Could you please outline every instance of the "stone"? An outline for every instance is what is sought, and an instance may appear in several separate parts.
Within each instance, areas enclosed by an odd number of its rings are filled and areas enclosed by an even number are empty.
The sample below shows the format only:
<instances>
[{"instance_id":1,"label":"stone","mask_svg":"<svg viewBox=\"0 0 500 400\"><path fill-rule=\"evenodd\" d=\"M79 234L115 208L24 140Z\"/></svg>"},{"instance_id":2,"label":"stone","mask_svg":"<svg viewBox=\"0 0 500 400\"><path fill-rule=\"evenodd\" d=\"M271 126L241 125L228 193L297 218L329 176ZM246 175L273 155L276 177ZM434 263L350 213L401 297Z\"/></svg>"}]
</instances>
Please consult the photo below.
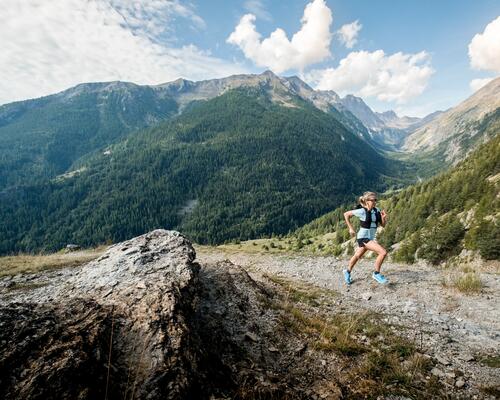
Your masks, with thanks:
<instances>
[{"instance_id":1,"label":"stone","mask_svg":"<svg viewBox=\"0 0 500 400\"><path fill-rule=\"evenodd\" d=\"M259 341L259 337L253 333L251 332L246 332L244 335L245 339L246 339L250 340L254 342L258 342Z\"/></svg>"},{"instance_id":2,"label":"stone","mask_svg":"<svg viewBox=\"0 0 500 400\"><path fill-rule=\"evenodd\" d=\"M136 287L139 289L146 289L146 284L142 281L138 283Z\"/></svg>"},{"instance_id":3,"label":"stone","mask_svg":"<svg viewBox=\"0 0 500 400\"><path fill-rule=\"evenodd\" d=\"M476 358L472 355L468 353L464 354L463 353L458 356L459 360L460 359L467 362L474 361L475 359Z\"/></svg>"},{"instance_id":4,"label":"stone","mask_svg":"<svg viewBox=\"0 0 500 400\"><path fill-rule=\"evenodd\" d=\"M439 369L435 367L433 369L432 367L431 374L433 374L435 376L439 377L443 377L444 375L443 371L442 371Z\"/></svg>"},{"instance_id":5,"label":"stone","mask_svg":"<svg viewBox=\"0 0 500 400\"><path fill-rule=\"evenodd\" d=\"M455 386L458 388L463 388L465 385L465 381L461 378L460 378L455 382Z\"/></svg>"},{"instance_id":6,"label":"stone","mask_svg":"<svg viewBox=\"0 0 500 400\"><path fill-rule=\"evenodd\" d=\"M449 360L446 358L440 355L436 355L436 357L435 357L438 362L446 366L451 364Z\"/></svg>"},{"instance_id":7,"label":"stone","mask_svg":"<svg viewBox=\"0 0 500 400\"><path fill-rule=\"evenodd\" d=\"M81 246L74 244L67 244L65 249L66 249L67 253L68 252L76 251L81 249Z\"/></svg>"},{"instance_id":8,"label":"stone","mask_svg":"<svg viewBox=\"0 0 500 400\"><path fill-rule=\"evenodd\" d=\"M362 294L361 298L366 301L369 301L372 297L372 295L370 293L366 292Z\"/></svg>"}]
</instances>

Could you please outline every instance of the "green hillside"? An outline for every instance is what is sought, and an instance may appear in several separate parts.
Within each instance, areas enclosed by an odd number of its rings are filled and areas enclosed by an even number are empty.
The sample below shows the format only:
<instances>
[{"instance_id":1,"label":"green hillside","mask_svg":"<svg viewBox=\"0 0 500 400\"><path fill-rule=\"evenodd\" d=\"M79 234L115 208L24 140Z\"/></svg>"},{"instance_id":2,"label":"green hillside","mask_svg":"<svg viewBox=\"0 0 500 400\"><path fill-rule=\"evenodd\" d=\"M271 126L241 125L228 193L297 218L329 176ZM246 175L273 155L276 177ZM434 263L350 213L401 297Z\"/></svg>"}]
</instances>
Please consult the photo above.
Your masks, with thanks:
<instances>
[{"instance_id":1,"label":"green hillside","mask_svg":"<svg viewBox=\"0 0 500 400\"><path fill-rule=\"evenodd\" d=\"M137 129L152 125L167 118L178 110L176 102L168 97L160 96L153 88L120 82L83 84L63 92L38 99L12 103L0 107L0 190L10 186L37 182L41 179L52 178L67 171L77 159L87 154L103 148Z\"/></svg>"},{"instance_id":2,"label":"green hillside","mask_svg":"<svg viewBox=\"0 0 500 400\"><path fill-rule=\"evenodd\" d=\"M361 187L369 186L380 191L408 183L402 178L408 170L405 164L388 160L347 129L334 118L298 98L286 106L273 103L265 93L256 89L236 89L209 101L193 103L181 115L159 126L135 133L110 148L108 154L99 153L78 164L80 172L43 184L12 188L1 193L0 218L0 252L55 250L70 242L86 246L109 241L119 241L159 227L179 229L199 243L220 243L229 239L243 239L288 232L346 201Z\"/></svg>"},{"instance_id":3,"label":"green hillside","mask_svg":"<svg viewBox=\"0 0 500 400\"><path fill-rule=\"evenodd\" d=\"M383 200L379 207L386 209L389 215L389 221L386 228L378 235L378 241L389 249L398 242L397 250L393 251L393 256L397 261L414 262L416 257L425 259L436 264L458 254L464 249L477 251L484 259L500 259L500 208L498 199L500 195L500 127L499 109L483 119L482 124L485 137L494 137L490 141L482 145L460 164L441 174L422 183L411 186L394 194L379 195ZM355 206L354 196L351 204L339 208L315 220L296 231L294 235L296 240L320 237L328 233L336 232L328 246L324 247L324 251L340 252L340 244L349 238L343 219L343 212ZM358 192L363 191L372 187L362 187Z\"/></svg>"}]
</instances>

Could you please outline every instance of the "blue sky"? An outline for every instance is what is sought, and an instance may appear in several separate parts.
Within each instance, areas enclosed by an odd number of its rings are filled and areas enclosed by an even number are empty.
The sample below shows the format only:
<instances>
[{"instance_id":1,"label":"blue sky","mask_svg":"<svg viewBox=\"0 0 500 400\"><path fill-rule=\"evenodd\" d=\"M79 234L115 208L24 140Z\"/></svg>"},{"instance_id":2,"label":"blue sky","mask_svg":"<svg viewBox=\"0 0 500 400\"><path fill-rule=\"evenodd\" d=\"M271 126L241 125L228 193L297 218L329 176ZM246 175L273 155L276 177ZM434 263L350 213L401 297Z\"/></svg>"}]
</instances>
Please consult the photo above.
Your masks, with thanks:
<instances>
[{"instance_id":1,"label":"blue sky","mask_svg":"<svg viewBox=\"0 0 500 400\"><path fill-rule=\"evenodd\" d=\"M224 1L136 0L54 0L49 2L42 0L3 0L8 3L0 11L0 34L4 51L0 55L0 67L3 77L0 87L0 104L53 93L82 82L116 80L132 81L141 84L156 84L182 77L193 80L208 79L239 73L259 73L269 68L281 76L298 75L315 88L336 90L341 95L352 93L360 96L376 111L395 109L399 114L422 116L433 111L454 106L467 97L485 81L500 74L500 2L491 0L464 1L300 0L279 1L261 0Z\"/></svg>"}]
</instances>

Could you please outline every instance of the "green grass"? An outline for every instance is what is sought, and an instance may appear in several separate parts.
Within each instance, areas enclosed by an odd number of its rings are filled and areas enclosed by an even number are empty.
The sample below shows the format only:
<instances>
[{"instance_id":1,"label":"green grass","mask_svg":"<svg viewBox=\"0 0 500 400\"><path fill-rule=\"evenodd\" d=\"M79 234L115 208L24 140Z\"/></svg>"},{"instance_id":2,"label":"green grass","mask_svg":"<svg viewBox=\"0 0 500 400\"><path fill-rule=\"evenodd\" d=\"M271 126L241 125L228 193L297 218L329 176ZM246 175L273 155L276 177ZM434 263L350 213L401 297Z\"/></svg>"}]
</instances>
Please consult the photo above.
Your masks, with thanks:
<instances>
[{"instance_id":1,"label":"green grass","mask_svg":"<svg viewBox=\"0 0 500 400\"><path fill-rule=\"evenodd\" d=\"M500 355L496 355L492 356L486 356L481 359L480 362L483 364L493 368L500 368Z\"/></svg>"}]
</instances>

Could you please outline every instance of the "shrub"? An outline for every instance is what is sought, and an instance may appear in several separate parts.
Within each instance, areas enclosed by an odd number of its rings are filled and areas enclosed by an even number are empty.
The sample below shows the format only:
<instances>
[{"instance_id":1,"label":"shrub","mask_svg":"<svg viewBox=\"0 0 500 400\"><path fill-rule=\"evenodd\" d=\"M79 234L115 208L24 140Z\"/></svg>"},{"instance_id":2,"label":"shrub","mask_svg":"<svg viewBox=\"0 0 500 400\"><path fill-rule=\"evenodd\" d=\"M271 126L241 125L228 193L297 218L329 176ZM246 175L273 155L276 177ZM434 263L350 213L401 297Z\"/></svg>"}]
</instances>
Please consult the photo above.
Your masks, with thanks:
<instances>
[{"instance_id":1,"label":"shrub","mask_svg":"<svg viewBox=\"0 0 500 400\"><path fill-rule=\"evenodd\" d=\"M421 239L419 233L413 235L408 239L404 242L402 244L398 250L393 253L393 260L397 262L403 262L409 264L415 263L415 256L416 252L421 244Z\"/></svg>"},{"instance_id":2,"label":"shrub","mask_svg":"<svg viewBox=\"0 0 500 400\"><path fill-rule=\"evenodd\" d=\"M476 244L481 256L485 259L490 260L496 260L500 259L500 225L492 221L482 220L477 229L476 234Z\"/></svg>"},{"instance_id":3,"label":"shrub","mask_svg":"<svg viewBox=\"0 0 500 400\"><path fill-rule=\"evenodd\" d=\"M465 233L464 227L454 214L450 214L441 220L433 220L434 224L426 233L426 234L422 239L423 244L418 252L418 256L427 260L433 264L436 265L450 257L459 254L461 250L460 242L463 238Z\"/></svg>"}]
</instances>

